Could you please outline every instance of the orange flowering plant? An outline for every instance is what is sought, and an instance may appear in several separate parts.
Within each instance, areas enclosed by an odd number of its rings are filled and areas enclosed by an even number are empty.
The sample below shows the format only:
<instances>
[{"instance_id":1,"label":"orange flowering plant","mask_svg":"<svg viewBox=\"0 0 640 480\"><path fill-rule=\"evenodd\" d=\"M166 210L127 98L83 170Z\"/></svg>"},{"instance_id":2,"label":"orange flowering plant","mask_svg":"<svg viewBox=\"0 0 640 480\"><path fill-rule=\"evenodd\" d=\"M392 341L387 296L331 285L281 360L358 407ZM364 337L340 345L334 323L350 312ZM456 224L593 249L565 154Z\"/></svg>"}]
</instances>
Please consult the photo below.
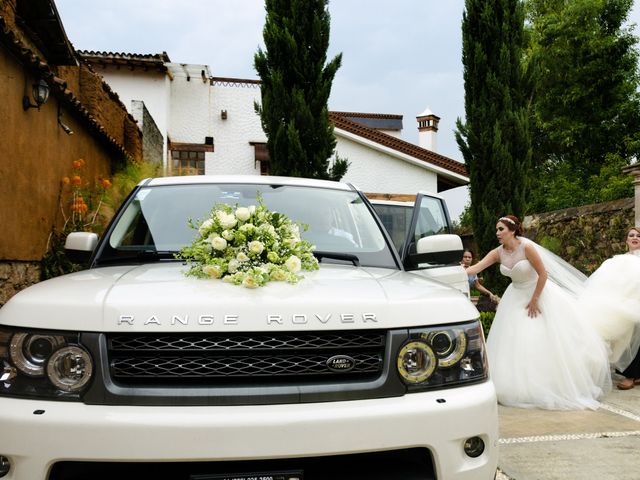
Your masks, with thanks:
<instances>
[{"instance_id":1,"label":"orange flowering plant","mask_svg":"<svg viewBox=\"0 0 640 480\"><path fill-rule=\"evenodd\" d=\"M60 198L60 207L64 222L62 232L79 231L100 231L104 228L104 224L99 217L106 190L112 185L109 179L100 177L93 184L85 179L84 171L86 164L84 158L72 161L72 171L70 175L63 177Z\"/></svg>"},{"instance_id":2,"label":"orange flowering plant","mask_svg":"<svg viewBox=\"0 0 640 480\"><path fill-rule=\"evenodd\" d=\"M62 178L59 196L59 211L62 217L62 227L55 226L49 237L47 253L43 260L43 278L49 278L78 270L79 266L72 263L66 256L64 250L65 237L72 231L84 231L100 233L104 230L109 217L102 212L106 193L111 185L111 179L100 177L94 181L88 180L86 173L86 160L80 159L71 161L71 170L69 175Z\"/></svg>"}]
</instances>

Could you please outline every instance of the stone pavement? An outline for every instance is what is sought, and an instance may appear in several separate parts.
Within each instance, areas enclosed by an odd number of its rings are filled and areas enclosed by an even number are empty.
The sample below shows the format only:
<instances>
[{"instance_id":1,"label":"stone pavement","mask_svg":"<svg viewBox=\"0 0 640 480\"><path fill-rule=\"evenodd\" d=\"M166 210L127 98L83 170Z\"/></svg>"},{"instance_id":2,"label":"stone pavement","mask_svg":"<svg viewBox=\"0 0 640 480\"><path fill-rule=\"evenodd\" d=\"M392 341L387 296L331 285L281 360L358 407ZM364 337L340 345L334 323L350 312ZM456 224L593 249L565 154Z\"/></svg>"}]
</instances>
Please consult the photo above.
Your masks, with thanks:
<instances>
[{"instance_id":1,"label":"stone pavement","mask_svg":"<svg viewBox=\"0 0 640 480\"><path fill-rule=\"evenodd\" d=\"M615 384L621 377L614 375L614 388L602 401L601 408L596 411L558 411L534 410L499 407L500 425L499 464L498 480L579 480L583 479L614 480L640 480L640 385L628 391L616 390Z\"/></svg>"}]
</instances>

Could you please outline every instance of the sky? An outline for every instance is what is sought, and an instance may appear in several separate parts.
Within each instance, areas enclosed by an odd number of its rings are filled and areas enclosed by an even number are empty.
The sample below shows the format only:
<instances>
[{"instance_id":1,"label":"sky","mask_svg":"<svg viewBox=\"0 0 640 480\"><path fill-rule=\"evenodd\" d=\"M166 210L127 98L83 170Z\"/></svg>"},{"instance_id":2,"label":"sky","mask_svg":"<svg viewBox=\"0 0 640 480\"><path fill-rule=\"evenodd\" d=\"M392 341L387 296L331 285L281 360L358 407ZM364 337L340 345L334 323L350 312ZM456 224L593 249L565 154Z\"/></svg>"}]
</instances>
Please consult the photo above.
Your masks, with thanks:
<instances>
[{"instance_id":1,"label":"sky","mask_svg":"<svg viewBox=\"0 0 640 480\"><path fill-rule=\"evenodd\" d=\"M465 0L331 0L329 4L331 27L328 60L342 52L342 66L336 73L329 102L329 110L403 115L403 140L418 143L416 116L428 108L440 118L437 145L437 152L462 163L454 134L456 118L464 118L464 88L461 57L461 23ZM167 52L172 62L208 65L213 76L258 79L252 61L259 46L264 48L262 37L265 15L264 0L111 0L100 2L81 0L54 0L69 39L77 50L148 54ZM452 218L457 219L468 201L467 186L444 192ZM640 0L635 0L630 22L640 24Z\"/></svg>"}]
</instances>

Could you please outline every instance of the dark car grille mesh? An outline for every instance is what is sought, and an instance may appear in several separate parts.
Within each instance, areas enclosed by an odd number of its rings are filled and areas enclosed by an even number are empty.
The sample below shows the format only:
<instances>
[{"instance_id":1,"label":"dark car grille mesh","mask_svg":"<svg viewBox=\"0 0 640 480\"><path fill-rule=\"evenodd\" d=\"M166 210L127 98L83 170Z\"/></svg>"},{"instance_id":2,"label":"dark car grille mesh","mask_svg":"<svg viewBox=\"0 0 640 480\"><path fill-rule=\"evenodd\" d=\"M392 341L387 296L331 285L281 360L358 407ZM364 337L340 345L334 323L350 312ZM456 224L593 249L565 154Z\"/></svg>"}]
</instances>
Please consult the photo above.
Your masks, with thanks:
<instances>
[{"instance_id":1,"label":"dark car grille mesh","mask_svg":"<svg viewBox=\"0 0 640 480\"><path fill-rule=\"evenodd\" d=\"M247 383L251 377L260 377L262 382L278 383L314 381L340 381L376 377L382 373L385 344L385 332L378 331L340 332L264 334L203 334L113 335L108 338L111 377L116 381L126 384L145 384L150 383L204 385ZM353 361L353 367L347 371L336 371L328 367L329 360L335 356L348 357Z\"/></svg>"}]
</instances>

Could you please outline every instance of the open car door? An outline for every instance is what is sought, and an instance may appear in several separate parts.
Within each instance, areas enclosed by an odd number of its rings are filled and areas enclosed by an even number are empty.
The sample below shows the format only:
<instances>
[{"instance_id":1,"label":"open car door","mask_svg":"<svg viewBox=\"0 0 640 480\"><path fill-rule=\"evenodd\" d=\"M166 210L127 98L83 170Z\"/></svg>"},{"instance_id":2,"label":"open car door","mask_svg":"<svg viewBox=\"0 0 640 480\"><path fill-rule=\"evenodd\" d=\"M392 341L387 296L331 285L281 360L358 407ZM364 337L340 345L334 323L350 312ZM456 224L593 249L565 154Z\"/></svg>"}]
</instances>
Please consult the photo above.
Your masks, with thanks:
<instances>
[{"instance_id":1,"label":"open car door","mask_svg":"<svg viewBox=\"0 0 640 480\"><path fill-rule=\"evenodd\" d=\"M451 224L446 204L441 198L418 193L416 199L410 224L401 254L405 269L450 285L469 295L469 287L466 272L460 263L462 258L463 248L462 240L459 236L452 233Z\"/></svg>"}]
</instances>

